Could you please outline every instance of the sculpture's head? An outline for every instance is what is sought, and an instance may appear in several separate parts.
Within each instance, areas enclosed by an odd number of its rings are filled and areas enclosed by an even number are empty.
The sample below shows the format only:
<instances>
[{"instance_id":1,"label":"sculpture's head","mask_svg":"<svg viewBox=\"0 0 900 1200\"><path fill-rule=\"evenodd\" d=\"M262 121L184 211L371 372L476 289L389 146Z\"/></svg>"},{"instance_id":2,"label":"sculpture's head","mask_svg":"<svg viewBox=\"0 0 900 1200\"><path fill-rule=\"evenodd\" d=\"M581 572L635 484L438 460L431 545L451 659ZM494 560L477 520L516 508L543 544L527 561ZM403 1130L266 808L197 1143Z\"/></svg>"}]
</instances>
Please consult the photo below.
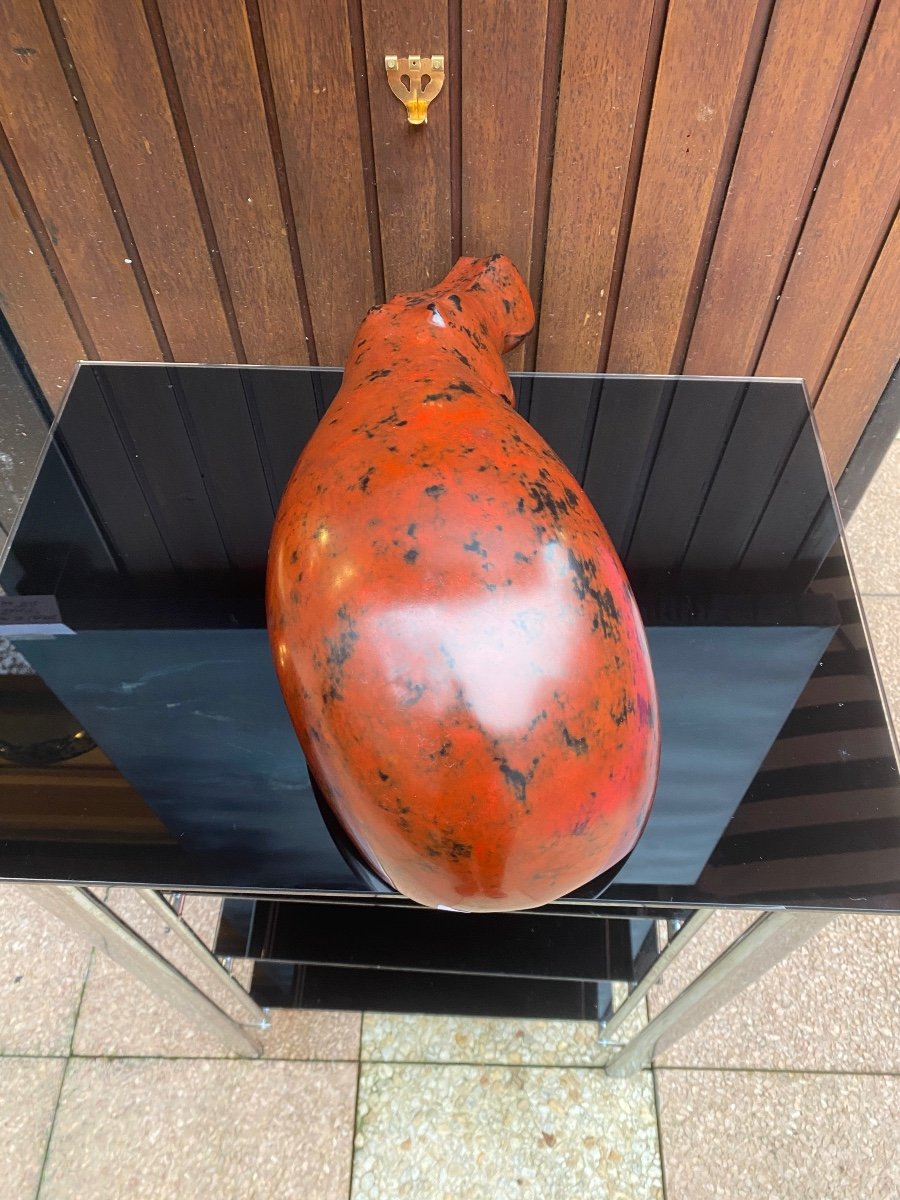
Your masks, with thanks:
<instances>
[{"instance_id":1,"label":"sculpture's head","mask_svg":"<svg viewBox=\"0 0 900 1200\"><path fill-rule=\"evenodd\" d=\"M448 296L467 294L483 311L492 339L500 353L506 353L516 347L533 329L535 320L534 308L526 283L512 261L503 254L495 254L488 258L461 257L448 274L434 290Z\"/></svg>"},{"instance_id":2,"label":"sculpture's head","mask_svg":"<svg viewBox=\"0 0 900 1200\"><path fill-rule=\"evenodd\" d=\"M484 387L511 405L515 401L501 356L515 348L534 329L534 307L524 280L509 258L499 253L487 258L461 257L447 275L430 290L400 294L370 309L358 330L344 374L345 386L389 377L383 368L374 377L371 372L373 355L383 354L385 346L397 354L402 344L417 346L417 361L427 375L435 364L430 357L434 345L441 360L449 349L479 377Z\"/></svg>"}]
</instances>

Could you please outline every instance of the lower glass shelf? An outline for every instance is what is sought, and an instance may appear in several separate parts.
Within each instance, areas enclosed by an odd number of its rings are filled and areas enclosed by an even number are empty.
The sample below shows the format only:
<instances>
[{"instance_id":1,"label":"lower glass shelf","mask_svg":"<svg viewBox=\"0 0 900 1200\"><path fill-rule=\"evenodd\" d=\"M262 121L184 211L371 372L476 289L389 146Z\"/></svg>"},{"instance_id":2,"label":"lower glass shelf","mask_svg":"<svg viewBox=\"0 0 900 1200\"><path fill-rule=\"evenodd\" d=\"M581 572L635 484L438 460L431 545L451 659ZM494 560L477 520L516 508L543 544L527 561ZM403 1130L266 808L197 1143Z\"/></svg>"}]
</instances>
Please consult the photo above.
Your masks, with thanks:
<instances>
[{"instance_id":1,"label":"lower glass shelf","mask_svg":"<svg viewBox=\"0 0 900 1200\"><path fill-rule=\"evenodd\" d=\"M219 956L250 958L255 962L251 994L263 1006L548 1019L602 1019L611 1007L611 981L635 981L655 954L655 922L645 917L609 916L586 912L542 910L497 914L455 914L406 904L354 903L239 898L225 900L215 950Z\"/></svg>"}]
</instances>

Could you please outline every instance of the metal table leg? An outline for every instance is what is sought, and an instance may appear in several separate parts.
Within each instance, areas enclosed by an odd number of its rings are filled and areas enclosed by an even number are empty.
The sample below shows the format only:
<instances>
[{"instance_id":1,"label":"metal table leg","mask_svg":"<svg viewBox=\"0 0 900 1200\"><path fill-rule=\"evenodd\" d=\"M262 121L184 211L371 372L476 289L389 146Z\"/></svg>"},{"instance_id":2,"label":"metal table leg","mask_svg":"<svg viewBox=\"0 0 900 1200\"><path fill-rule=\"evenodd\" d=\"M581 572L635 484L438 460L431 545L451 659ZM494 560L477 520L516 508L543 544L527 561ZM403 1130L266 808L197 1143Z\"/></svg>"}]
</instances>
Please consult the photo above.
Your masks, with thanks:
<instances>
[{"instance_id":1,"label":"metal table leg","mask_svg":"<svg viewBox=\"0 0 900 1200\"><path fill-rule=\"evenodd\" d=\"M122 966L189 1019L220 1038L230 1049L245 1057L257 1057L261 1052L260 1043L245 1028L226 1013L87 889L66 885L30 885L27 892L36 902ZM255 1023L262 1024L264 1014L246 994L245 1010L255 1018ZM176 930L183 938L186 927L172 912L173 919L182 927ZM223 977L229 978L214 958L210 956Z\"/></svg>"},{"instance_id":2,"label":"metal table leg","mask_svg":"<svg viewBox=\"0 0 900 1200\"><path fill-rule=\"evenodd\" d=\"M637 983L629 992L626 998L606 1021L601 1022L602 1043L615 1042L617 1032L643 999L651 987L713 913L715 909L701 909L694 911L678 931L672 935L663 950Z\"/></svg>"},{"instance_id":3,"label":"metal table leg","mask_svg":"<svg viewBox=\"0 0 900 1200\"><path fill-rule=\"evenodd\" d=\"M136 887L136 893L164 922L177 936L198 962L218 980L247 1014L252 1024L265 1027L265 1013L231 975L179 914L157 891Z\"/></svg>"},{"instance_id":4,"label":"metal table leg","mask_svg":"<svg viewBox=\"0 0 900 1200\"><path fill-rule=\"evenodd\" d=\"M762 915L614 1057L605 1069L611 1077L623 1077L651 1064L652 1058L664 1051L818 932L833 919L834 914L778 911Z\"/></svg>"}]
</instances>

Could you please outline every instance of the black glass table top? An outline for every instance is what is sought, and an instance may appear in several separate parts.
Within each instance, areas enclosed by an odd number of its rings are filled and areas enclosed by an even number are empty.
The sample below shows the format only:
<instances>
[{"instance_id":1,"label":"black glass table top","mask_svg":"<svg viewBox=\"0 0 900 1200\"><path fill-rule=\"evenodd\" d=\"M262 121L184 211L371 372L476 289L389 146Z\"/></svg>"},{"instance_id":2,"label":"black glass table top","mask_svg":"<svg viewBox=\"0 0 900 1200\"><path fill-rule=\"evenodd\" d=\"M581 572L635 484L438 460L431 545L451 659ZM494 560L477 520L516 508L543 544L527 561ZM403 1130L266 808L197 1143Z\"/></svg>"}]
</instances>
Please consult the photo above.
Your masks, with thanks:
<instances>
[{"instance_id":1,"label":"black glass table top","mask_svg":"<svg viewBox=\"0 0 900 1200\"><path fill-rule=\"evenodd\" d=\"M0 628L33 667L31 675L0 675L0 878L306 895L360 895L369 890L323 822L271 668L262 601L266 552L275 508L297 456L340 385L340 371L297 368L84 364L52 429L0 568ZM900 912L900 790L896 752L803 387L798 381L525 375L513 379L520 412L543 434L582 483L619 549L646 623L660 698L663 762L653 815L635 851L600 899L600 880L570 897L581 903L634 907L777 906Z\"/></svg>"}]
</instances>

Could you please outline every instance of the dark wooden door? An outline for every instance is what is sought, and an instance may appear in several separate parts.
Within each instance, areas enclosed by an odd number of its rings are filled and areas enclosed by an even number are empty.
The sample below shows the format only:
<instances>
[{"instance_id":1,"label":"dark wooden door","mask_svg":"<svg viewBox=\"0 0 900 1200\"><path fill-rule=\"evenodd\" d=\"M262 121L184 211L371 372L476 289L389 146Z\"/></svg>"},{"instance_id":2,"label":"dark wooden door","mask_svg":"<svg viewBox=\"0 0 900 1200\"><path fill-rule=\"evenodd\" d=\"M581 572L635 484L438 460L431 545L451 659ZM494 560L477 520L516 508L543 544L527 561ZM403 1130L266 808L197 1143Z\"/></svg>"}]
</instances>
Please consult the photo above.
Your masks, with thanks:
<instances>
[{"instance_id":1,"label":"dark wooden door","mask_svg":"<svg viewBox=\"0 0 900 1200\"><path fill-rule=\"evenodd\" d=\"M0 305L52 406L58 403L77 359L340 364L363 311L388 293L431 283L460 255L505 250L523 269L539 307L539 327L509 365L542 370L801 376L815 400L830 466L839 475L897 361L900 338L900 233L898 227L900 0L634 0L627 5L601 0L269 0L0 0ZM445 53L449 78L424 127L413 128L385 82L384 55Z\"/></svg>"}]
</instances>

